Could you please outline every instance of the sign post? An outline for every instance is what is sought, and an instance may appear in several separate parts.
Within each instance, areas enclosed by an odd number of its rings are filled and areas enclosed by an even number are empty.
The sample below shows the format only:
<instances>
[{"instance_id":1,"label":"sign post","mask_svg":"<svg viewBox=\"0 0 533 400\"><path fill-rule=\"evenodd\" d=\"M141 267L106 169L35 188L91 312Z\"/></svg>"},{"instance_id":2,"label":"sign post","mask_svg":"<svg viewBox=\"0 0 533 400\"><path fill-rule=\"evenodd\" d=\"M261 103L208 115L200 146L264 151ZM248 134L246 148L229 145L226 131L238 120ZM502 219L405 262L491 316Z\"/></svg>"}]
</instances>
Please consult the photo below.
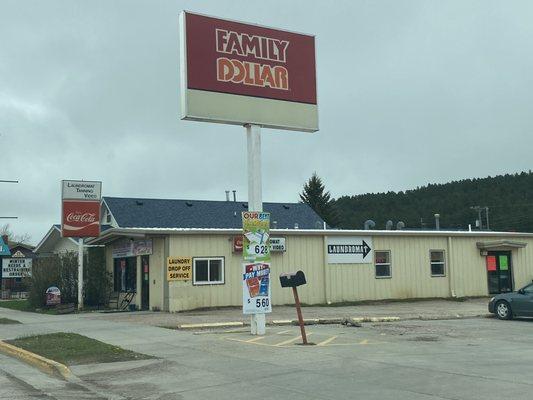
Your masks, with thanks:
<instances>
[{"instance_id":1,"label":"sign post","mask_svg":"<svg viewBox=\"0 0 533 400\"><path fill-rule=\"evenodd\" d=\"M68 237L77 238L78 244L78 310L82 310L84 306L83 291L84 247L84 237L97 237L100 233L100 212L101 190L102 183L98 181L82 181L62 180L62 222L61 229L62 237Z\"/></svg>"},{"instance_id":2,"label":"sign post","mask_svg":"<svg viewBox=\"0 0 533 400\"><path fill-rule=\"evenodd\" d=\"M187 12L182 12L180 16L180 70L181 118L187 120L229 124L245 126L247 139L248 191L248 211L262 214L261 149L261 128L268 128L310 132L318 132L318 108L316 88L315 45L315 36ZM257 282L267 283L270 272L270 261L250 260L245 259L243 297L243 302L248 294L255 293ZM268 284L268 297L261 300L264 304L257 307L251 318L251 333L261 335L265 333L265 312L271 311L270 288ZM252 307L248 304L243 304L243 311L248 314ZM246 288L248 280L254 284L254 289ZM247 252L243 245L243 255ZM268 257L270 252L267 241Z\"/></svg>"}]
</instances>

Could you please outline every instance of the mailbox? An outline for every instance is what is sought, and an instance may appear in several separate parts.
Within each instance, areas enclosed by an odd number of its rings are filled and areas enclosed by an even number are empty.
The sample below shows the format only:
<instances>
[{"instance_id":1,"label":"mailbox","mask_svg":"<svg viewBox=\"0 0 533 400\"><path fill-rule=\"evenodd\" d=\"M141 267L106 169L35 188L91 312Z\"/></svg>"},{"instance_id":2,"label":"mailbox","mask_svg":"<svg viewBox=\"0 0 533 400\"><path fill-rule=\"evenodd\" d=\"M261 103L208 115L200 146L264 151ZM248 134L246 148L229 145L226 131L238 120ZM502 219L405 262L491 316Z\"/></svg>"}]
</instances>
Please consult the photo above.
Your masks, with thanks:
<instances>
[{"instance_id":1,"label":"mailbox","mask_svg":"<svg viewBox=\"0 0 533 400\"><path fill-rule=\"evenodd\" d=\"M295 288L302 285L306 284L306 280L305 275L303 271L296 271L298 272L284 273L280 274L280 282L282 287L290 287Z\"/></svg>"}]
</instances>

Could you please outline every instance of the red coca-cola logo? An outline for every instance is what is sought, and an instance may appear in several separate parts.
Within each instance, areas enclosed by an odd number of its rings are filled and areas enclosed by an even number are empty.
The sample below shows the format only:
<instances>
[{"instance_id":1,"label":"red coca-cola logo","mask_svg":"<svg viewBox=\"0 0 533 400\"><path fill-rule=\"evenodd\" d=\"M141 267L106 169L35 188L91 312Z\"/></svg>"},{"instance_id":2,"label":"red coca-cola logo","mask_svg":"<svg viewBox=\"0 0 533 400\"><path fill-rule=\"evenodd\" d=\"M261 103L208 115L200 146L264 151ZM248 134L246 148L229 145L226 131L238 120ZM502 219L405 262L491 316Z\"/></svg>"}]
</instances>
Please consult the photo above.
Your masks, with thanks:
<instances>
[{"instance_id":1,"label":"red coca-cola logo","mask_svg":"<svg viewBox=\"0 0 533 400\"><path fill-rule=\"evenodd\" d=\"M88 213L72 212L67 215L66 220L68 222L90 222L88 223L94 222L97 220L96 215L95 213Z\"/></svg>"},{"instance_id":2,"label":"red coca-cola logo","mask_svg":"<svg viewBox=\"0 0 533 400\"><path fill-rule=\"evenodd\" d=\"M95 237L99 235L100 231L100 203L97 201L77 201L63 200L62 236L67 237Z\"/></svg>"}]
</instances>

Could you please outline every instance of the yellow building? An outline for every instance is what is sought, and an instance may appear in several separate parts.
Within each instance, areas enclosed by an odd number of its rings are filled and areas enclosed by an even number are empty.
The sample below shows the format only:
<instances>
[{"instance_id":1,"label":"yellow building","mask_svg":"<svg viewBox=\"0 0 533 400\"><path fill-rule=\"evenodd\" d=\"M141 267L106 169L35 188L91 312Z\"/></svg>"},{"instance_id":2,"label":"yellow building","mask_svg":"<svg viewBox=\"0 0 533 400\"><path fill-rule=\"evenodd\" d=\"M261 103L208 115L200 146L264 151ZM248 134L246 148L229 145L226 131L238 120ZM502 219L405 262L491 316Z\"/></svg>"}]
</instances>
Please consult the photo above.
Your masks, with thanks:
<instances>
[{"instance_id":1,"label":"yellow building","mask_svg":"<svg viewBox=\"0 0 533 400\"><path fill-rule=\"evenodd\" d=\"M323 222L306 204L265 203L265 211L270 211L272 223L271 236L277 244L272 250L272 305L293 303L291 291L281 289L277 278L281 272L304 270L308 283L300 292L301 301L308 304L332 303L368 300L484 296L516 289L533 280L533 233L385 230L325 230ZM246 209L246 204L235 202L219 202L104 198L102 205L102 222L112 226L90 242L94 245L105 245L107 268L113 273L115 290L121 292L131 292L138 308L175 312L204 307L238 306L242 304L242 254L239 248L241 211ZM167 281L167 258L191 258L192 270L190 281ZM198 226L200 221L213 226Z\"/></svg>"}]
</instances>

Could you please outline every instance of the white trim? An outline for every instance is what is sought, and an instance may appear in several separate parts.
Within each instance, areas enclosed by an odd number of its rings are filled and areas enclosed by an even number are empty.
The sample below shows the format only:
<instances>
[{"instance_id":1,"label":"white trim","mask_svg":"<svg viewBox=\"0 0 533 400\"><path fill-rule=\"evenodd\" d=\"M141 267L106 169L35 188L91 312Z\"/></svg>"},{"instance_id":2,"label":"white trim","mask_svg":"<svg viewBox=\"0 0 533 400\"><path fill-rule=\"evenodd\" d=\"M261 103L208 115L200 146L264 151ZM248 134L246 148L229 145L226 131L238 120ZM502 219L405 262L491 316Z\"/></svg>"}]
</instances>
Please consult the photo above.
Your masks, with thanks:
<instances>
[{"instance_id":1,"label":"white trim","mask_svg":"<svg viewBox=\"0 0 533 400\"><path fill-rule=\"evenodd\" d=\"M115 224L117 229L119 227L118 223L106 201L104 197L102 197L101 204L101 208L103 204L104 205L111 216L112 220L110 225L114 227Z\"/></svg>"},{"instance_id":2,"label":"white trim","mask_svg":"<svg viewBox=\"0 0 533 400\"><path fill-rule=\"evenodd\" d=\"M225 284L225 257L221 256L212 256L208 257L193 257L192 264L193 274L193 278L192 282L193 286L214 285L218 285ZM196 261L208 261L208 268L207 273L208 277L208 281L204 281L196 282ZM210 264L211 260L221 260L221 281L209 281L210 271Z\"/></svg>"},{"instance_id":3,"label":"white trim","mask_svg":"<svg viewBox=\"0 0 533 400\"><path fill-rule=\"evenodd\" d=\"M43 238L37 245L34 249L33 252L37 254L40 248L49 237L52 233L55 230L59 231L60 235L61 233L61 232L59 228L58 228L54 225L52 225L52 226L47 233Z\"/></svg>"},{"instance_id":4,"label":"white trim","mask_svg":"<svg viewBox=\"0 0 533 400\"><path fill-rule=\"evenodd\" d=\"M392 278L392 271L391 250L374 250L374 271L375 279L388 279ZM376 254L378 253L387 253L388 255L388 262L386 263L377 263L376 260ZM377 275L377 271L376 267L379 266L388 266L389 268L389 275L385 275L379 276Z\"/></svg>"},{"instance_id":5,"label":"white trim","mask_svg":"<svg viewBox=\"0 0 533 400\"><path fill-rule=\"evenodd\" d=\"M271 229L272 236L281 235L334 236L360 235L373 236L384 236L423 237L425 236L436 237L518 237L533 238L533 233L517 232L467 231L410 231L402 230L398 231L382 230L351 230L313 229L309 230L301 229ZM150 228L130 227L132 228L111 228L103 232L99 237L91 239L87 242L88 244L97 243L109 239L113 240L114 236L143 235L151 234L158 235L185 234L226 234L233 235L242 234L242 229L222 228L160 228L156 227Z\"/></svg>"}]
</instances>

